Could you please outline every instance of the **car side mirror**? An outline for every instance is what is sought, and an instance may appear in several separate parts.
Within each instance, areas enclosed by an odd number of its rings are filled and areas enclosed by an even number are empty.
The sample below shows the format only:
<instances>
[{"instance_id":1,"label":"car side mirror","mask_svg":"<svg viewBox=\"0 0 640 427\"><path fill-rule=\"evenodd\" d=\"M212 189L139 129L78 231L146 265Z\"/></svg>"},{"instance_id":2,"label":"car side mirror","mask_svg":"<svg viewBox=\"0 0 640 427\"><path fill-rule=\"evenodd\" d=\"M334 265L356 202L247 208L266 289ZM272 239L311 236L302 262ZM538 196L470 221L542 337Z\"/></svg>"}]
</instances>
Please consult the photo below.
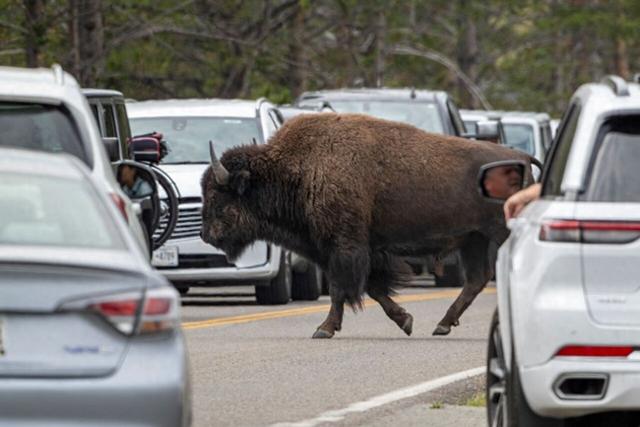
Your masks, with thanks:
<instances>
[{"instance_id":1,"label":"car side mirror","mask_svg":"<svg viewBox=\"0 0 640 427\"><path fill-rule=\"evenodd\" d=\"M110 161L115 162L120 160L119 143L119 139L115 137L102 137L102 142L108 155Z\"/></svg>"},{"instance_id":2,"label":"car side mirror","mask_svg":"<svg viewBox=\"0 0 640 427\"><path fill-rule=\"evenodd\" d=\"M130 141L129 149L134 160L140 162L159 163L161 159L161 151L160 142L157 138L146 135L133 137Z\"/></svg>"},{"instance_id":3,"label":"car side mirror","mask_svg":"<svg viewBox=\"0 0 640 427\"><path fill-rule=\"evenodd\" d=\"M476 138L481 140L485 140L495 142L499 140L500 135L499 122L491 120L481 121L476 124Z\"/></svg>"},{"instance_id":4,"label":"car side mirror","mask_svg":"<svg viewBox=\"0 0 640 427\"><path fill-rule=\"evenodd\" d=\"M524 161L511 160L488 163L482 166L479 171L478 182L479 191L486 199L502 203L512 195L524 188L525 184L525 173L527 165Z\"/></svg>"},{"instance_id":5,"label":"car side mirror","mask_svg":"<svg viewBox=\"0 0 640 427\"><path fill-rule=\"evenodd\" d=\"M496 120L485 120L476 122L474 126L476 132L472 133L467 133L461 136L467 138L488 141L496 143L501 143L504 139L504 133L501 122Z\"/></svg>"}]
</instances>

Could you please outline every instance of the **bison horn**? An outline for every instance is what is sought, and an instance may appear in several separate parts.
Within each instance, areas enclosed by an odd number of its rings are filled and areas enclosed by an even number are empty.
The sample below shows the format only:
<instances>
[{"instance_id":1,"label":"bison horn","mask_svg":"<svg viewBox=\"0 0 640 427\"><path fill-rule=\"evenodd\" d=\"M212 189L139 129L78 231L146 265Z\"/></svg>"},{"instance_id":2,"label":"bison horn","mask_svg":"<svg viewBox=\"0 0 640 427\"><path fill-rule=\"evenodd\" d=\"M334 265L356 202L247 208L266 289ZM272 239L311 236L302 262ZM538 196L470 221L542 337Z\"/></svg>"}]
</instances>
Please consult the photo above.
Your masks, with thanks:
<instances>
[{"instance_id":1,"label":"bison horn","mask_svg":"<svg viewBox=\"0 0 640 427\"><path fill-rule=\"evenodd\" d=\"M215 179L218 184L228 184L229 173L225 167L224 167L216 156L214 149L214 145L212 141L209 141L211 161L211 167L214 173Z\"/></svg>"}]
</instances>

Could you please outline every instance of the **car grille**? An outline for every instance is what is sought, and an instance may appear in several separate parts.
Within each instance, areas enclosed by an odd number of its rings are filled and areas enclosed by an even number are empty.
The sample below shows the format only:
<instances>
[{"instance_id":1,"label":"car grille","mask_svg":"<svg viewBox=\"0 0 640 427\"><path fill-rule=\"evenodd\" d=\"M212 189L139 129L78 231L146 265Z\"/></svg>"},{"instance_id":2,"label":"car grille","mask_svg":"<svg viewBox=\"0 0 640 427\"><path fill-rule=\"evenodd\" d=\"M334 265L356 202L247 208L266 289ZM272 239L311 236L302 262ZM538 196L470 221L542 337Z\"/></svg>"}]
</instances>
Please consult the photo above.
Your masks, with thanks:
<instances>
[{"instance_id":1,"label":"car grille","mask_svg":"<svg viewBox=\"0 0 640 427\"><path fill-rule=\"evenodd\" d=\"M169 239L170 240L180 239L194 237L199 237L202 224L202 209L201 204L189 203L179 205L178 219L174 230ZM159 226L154 234L158 235L166 228L167 222L166 218L161 218Z\"/></svg>"}]
</instances>

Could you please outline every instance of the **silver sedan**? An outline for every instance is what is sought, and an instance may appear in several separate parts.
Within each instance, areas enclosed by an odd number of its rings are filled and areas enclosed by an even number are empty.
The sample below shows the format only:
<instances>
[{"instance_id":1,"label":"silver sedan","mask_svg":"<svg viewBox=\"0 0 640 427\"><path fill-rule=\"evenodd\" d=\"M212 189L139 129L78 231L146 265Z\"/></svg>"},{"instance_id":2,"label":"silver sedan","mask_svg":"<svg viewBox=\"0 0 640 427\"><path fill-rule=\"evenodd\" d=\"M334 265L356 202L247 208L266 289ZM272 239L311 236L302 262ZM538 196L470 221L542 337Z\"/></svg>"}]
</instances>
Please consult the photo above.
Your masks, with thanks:
<instances>
[{"instance_id":1,"label":"silver sedan","mask_svg":"<svg viewBox=\"0 0 640 427\"><path fill-rule=\"evenodd\" d=\"M123 218L81 162L68 155L56 155L0 148L0 397L0 425L113 425L184 426L190 423L190 388L185 346L179 323L179 301L177 293L164 278L153 270L131 235Z\"/></svg>"}]
</instances>

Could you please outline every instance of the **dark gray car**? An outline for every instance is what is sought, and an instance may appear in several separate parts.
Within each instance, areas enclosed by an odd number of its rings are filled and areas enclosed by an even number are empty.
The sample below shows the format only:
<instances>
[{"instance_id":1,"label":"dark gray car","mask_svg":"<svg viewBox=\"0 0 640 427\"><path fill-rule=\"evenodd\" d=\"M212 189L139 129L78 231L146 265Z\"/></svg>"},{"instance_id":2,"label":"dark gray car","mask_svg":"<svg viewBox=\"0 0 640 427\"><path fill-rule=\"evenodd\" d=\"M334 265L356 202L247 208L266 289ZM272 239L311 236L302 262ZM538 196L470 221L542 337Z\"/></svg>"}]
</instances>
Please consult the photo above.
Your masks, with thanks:
<instances>
[{"instance_id":1,"label":"dark gray car","mask_svg":"<svg viewBox=\"0 0 640 427\"><path fill-rule=\"evenodd\" d=\"M164 278L152 269L144 253L136 243L121 215L79 159L65 154L49 154L11 149L0 149L0 397L0 425L117 425L184 426L190 423L190 397L185 347L179 324L179 301L177 293Z\"/></svg>"}]
</instances>

